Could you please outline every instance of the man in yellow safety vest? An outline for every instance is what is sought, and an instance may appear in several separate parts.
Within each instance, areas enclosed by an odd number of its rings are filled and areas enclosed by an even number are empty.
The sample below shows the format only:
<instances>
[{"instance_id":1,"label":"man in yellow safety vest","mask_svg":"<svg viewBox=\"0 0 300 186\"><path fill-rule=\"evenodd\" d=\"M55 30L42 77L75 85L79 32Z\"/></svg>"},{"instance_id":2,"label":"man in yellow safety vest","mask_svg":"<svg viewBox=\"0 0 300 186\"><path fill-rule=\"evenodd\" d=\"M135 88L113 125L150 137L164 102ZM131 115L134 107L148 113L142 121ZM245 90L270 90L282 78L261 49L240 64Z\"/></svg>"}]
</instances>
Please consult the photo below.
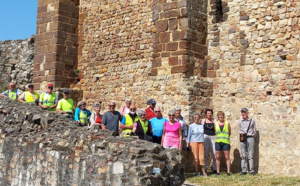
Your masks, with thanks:
<instances>
[{"instance_id":1,"label":"man in yellow safety vest","mask_svg":"<svg viewBox=\"0 0 300 186\"><path fill-rule=\"evenodd\" d=\"M28 91L23 92L20 96L19 95L18 101L23 103L24 102L34 104L34 103L38 104L39 100L39 94L35 92L34 91L34 86L32 83L28 84L27 89L28 87Z\"/></svg>"},{"instance_id":2,"label":"man in yellow safety vest","mask_svg":"<svg viewBox=\"0 0 300 186\"><path fill-rule=\"evenodd\" d=\"M134 124L139 118L139 117L136 113L136 107L133 105L129 106L130 112L124 116L123 117L122 122L121 120L120 128L123 129L123 136L126 137L130 136L131 133L134 126Z\"/></svg>"},{"instance_id":3,"label":"man in yellow safety vest","mask_svg":"<svg viewBox=\"0 0 300 186\"><path fill-rule=\"evenodd\" d=\"M16 87L15 83L11 82L9 85L9 89L5 91L0 94L0 97L9 97L10 99L17 100L18 98L22 93L23 92L18 89L16 89Z\"/></svg>"},{"instance_id":4,"label":"man in yellow safety vest","mask_svg":"<svg viewBox=\"0 0 300 186\"><path fill-rule=\"evenodd\" d=\"M55 93L51 93L53 92L53 84L48 84L47 86L47 90L46 92L41 94L40 97L39 102L39 106L44 109L48 109L50 111L55 111L56 109L56 108L58 101Z\"/></svg>"},{"instance_id":5,"label":"man in yellow safety vest","mask_svg":"<svg viewBox=\"0 0 300 186\"><path fill-rule=\"evenodd\" d=\"M59 99L58 105L56 109L56 112L66 114L66 113L73 114L74 108L73 101L70 97L69 99L69 91L68 89L64 89L63 92L63 97L60 101Z\"/></svg>"}]
</instances>

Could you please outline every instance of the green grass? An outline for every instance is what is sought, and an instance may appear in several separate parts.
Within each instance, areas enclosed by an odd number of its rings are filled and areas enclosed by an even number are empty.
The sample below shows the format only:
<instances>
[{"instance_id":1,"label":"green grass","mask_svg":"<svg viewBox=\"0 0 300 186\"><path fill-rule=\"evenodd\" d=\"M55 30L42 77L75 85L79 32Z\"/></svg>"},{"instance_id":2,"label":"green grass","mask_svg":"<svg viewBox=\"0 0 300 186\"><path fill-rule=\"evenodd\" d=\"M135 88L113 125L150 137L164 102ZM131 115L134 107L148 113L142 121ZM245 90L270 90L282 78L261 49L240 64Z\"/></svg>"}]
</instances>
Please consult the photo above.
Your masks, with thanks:
<instances>
[{"instance_id":1,"label":"green grass","mask_svg":"<svg viewBox=\"0 0 300 186\"><path fill-rule=\"evenodd\" d=\"M242 176L241 177L240 173L233 174L229 177L228 178L225 172L221 172L221 176L216 176L212 174L208 174L208 177L194 177L194 174L190 173L185 174L186 178L186 182L187 184L198 185L224 185L229 186L233 185L242 186L253 185L257 186L278 185L300 185L300 177L281 177L269 175L255 174L257 175L253 176L249 174Z\"/></svg>"}]
</instances>

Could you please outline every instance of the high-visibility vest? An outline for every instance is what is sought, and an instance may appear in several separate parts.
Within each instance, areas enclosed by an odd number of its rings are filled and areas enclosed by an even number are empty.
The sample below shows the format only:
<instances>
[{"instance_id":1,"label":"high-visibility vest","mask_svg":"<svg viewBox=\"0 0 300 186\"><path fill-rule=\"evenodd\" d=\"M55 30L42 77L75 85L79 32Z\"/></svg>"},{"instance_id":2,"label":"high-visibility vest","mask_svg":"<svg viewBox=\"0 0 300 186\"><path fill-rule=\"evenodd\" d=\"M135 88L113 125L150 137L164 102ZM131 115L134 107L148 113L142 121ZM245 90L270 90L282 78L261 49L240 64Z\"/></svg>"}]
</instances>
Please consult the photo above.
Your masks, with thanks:
<instances>
[{"instance_id":1,"label":"high-visibility vest","mask_svg":"<svg viewBox=\"0 0 300 186\"><path fill-rule=\"evenodd\" d=\"M17 100L18 95L17 95L16 91L17 92L16 90L12 91L7 90L6 92L9 98L15 100Z\"/></svg>"},{"instance_id":2,"label":"high-visibility vest","mask_svg":"<svg viewBox=\"0 0 300 186\"><path fill-rule=\"evenodd\" d=\"M32 97L32 94L28 91L26 91L25 94L26 103L31 103L35 102L35 99L36 101L39 97L38 93L34 92L35 97Z\"/></svg>"},{"instance_id":3,"label":"high-visibility vest","mask_svg":"<svg viewBox=\"0 0 300 186\"><path fill-rule=\"evenodd\" d=\"M134 121L132 119L130 115L128 114L127 114L123 117L125 117L125 125L128 126L133 126L134 124L134 122L136 122L139 118L139 116L136 116L134 120ZM124 128L123 133L125 133L124 137L127 137L131 135L126 135L126 132L127 133L131 133L132 131L132 129L125 129Z\"/></svg>"},{"instance_id":4,"label":"high-visibility vest","mask_svg":"<svg viewBox=\"0 0 300 186\"><path fill-rule=\"evenodd\" d=\"M220 129L219 123L221 122L217 121L215 124L216 134L216 138L215 142L220 143L230 144L230 138L228 126L228 122L226 120L222 131Z\"/></svg>"},{"instance_id":5,"label":"high-visibility vest","mask_svg":"<svg viewBox=\"0 0 300 186\"><path fill-rule=\"evenodd\" d=\"M46 94L44 93L42 94L41 95L42 105L45 106L50 106L50 107L54 105L55 103L56 96L55 93L51 93L47 100L44 100L44 96ZM51 111L55 111L56 109L57 108L54 108L50 109L47 110Z\"/></svg>"},{"instance_id":6,"label":"high-visibility vest","mask_svg":"<svg viewBox=\"0 0 300 186\"><path fill-rule=\"evenodd\" d=\"M79 120L83 125L83 123L87 125L88 123L88 115L86 111L81 110L79 116Z\"/></svg>"},{"instance_id":7,"label":"high-visibility vest","mask_svg":"<svg viewBox=\"0 0 300 186\"><path fill-rule=\"evenodd\" d=\"M140 123L143 129L145 135L147 133L148 129L148 120L144 121L146 122L142 121L140 118L136 121Z\"/></svg>"}]
</instances>

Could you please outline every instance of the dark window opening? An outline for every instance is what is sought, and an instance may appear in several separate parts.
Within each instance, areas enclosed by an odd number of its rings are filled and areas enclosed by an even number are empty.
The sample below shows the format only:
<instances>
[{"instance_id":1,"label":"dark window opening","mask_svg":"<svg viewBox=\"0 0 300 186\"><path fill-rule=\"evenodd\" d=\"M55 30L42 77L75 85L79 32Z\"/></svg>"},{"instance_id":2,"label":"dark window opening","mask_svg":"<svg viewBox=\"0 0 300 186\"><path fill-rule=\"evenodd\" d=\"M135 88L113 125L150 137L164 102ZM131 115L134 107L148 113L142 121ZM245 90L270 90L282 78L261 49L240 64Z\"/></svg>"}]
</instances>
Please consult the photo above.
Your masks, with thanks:
<instances>
[{"instance_id":1,"label":"dark window opening","mask_svg":"<svg viewBox=\"0 0 300 186\"><path fill-rule=\"evenodd\" d=\"M270 96L272 95L272 91L267 91L267 95Z\"/></svg>"},{"instance_id":2,"label":"dark window opening","mask_svg":"<svg viewBox=\"0 0 300 186\"><path fill-rule=\"evenodd\" d=\"M219 23L223 21L223 11L222 4L222 0L217 0L216 3L216 22Z\"/></svg>"}]
</instances>

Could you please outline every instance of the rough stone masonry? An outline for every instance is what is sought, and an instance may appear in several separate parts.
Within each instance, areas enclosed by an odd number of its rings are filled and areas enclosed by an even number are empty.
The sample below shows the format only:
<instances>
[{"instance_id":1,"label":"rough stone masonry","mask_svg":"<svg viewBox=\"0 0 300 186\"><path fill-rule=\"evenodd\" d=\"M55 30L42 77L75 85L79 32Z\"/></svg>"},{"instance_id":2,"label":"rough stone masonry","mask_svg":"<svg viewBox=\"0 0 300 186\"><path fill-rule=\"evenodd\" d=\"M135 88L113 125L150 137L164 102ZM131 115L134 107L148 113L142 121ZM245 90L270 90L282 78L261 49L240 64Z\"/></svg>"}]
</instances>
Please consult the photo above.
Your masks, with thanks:
<instances>
[{"instance_id":1,"label":"rough stone masonry","mask_svg":"<svg viewBox=\"0 0 300 186\"><path fill-rule=\"evenodd\" d=\"M34 186L41 185L108 185L116 186L123 185L180 185L184 182L182 156L178 150L164 150L160 145L144 141L134 137L123 138L112 136L112 132L108 131L101 131L95 127L90 129L76 126L73 118L69 118L65 115L58 115L53 112L45 111L38 107L28 104L24 104L5 98L0 98L0 163L2 166L0 170L0 185L30 185ZM153 168L158 168L161 173L152 174Z\"/></svg>"}]
</instances>

